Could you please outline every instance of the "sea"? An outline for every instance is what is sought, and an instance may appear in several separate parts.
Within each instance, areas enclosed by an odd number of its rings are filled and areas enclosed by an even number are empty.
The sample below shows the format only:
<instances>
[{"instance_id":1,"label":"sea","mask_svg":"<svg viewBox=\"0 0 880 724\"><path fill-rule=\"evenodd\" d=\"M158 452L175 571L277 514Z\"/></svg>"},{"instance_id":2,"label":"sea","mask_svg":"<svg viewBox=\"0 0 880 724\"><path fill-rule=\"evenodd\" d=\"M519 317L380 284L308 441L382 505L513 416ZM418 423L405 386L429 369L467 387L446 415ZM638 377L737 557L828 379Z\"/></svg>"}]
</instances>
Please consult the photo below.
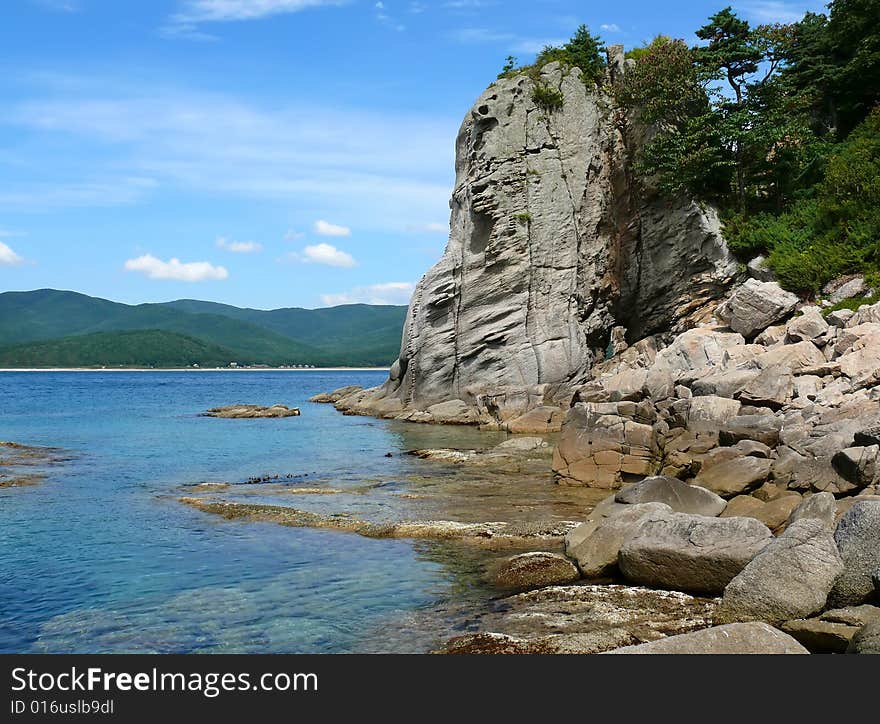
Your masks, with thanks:
<instances>
[{"instance_id":1,"label":"sea","mask_svg":"<svg viewBox=\"0 0 880 724\"><path fill-rule=\"evenodd\" d=\"M8 653L253 653L424 652L455 631L450 609L487 596L479 556L410 540L366 538L350 533L224 519L182 503L180 498L215 489L245 502L282 504L379 520L424 516L412 486L430 492L455 473L406 454L412 447L486 447L504 438L465 428L444 428L341 415L332 406L309 403L311 395L352 384L372 387L386 380L387 371L266 371L192 371L0 372L0 440L60 449L61 461L44 470L45 480L34 486L0 488L0 651ZM226 420L201 416L208 408L235 403L299 405L301 417L264 420Z\"/></svg>"}]
</instances>

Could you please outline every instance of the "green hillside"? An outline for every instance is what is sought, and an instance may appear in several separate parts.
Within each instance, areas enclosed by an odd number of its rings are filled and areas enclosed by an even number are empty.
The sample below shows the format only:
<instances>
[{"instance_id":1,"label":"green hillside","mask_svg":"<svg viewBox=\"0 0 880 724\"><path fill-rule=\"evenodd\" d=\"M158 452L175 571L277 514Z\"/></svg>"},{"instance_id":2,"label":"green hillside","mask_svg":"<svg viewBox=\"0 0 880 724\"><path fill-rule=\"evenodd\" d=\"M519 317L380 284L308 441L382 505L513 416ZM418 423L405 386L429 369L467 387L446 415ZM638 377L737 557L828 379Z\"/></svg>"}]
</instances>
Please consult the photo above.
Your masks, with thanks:
<instances>
[{"instance_id":1,"label":"green hillside","mask_svg":"<svg viewBox=\"0 0 880 724\"><path fill-rule=\"evenodd\" d=\"M19 367L184 367L196 364L205 367L227 366L235 358L230 351L187 336L159 330L137 331L100 333L41 342L29 343L0 349L0 367L12 368Z\"/></svg>"},{"instance_id":2,"label":"green hillside","mask_svg":"<svg viewBox=\"0 0 880 724\"><path fill-rule=\"evenodd\" d=\"M384 359L393 361L399 353L402 330L406 314L406 306L346 305L322 309L287 308L269 311L250 309L194 300L180 300L157 306L198 314L221 315L253 324L334 354L345 354L365 359Z\"/></svg>"},{"instance_id":3,"label":"green hillside","mask_svg":"<svg viewBox=\"0 0 880 724\"><path fill-rule=\"evenodd\" d=\"M318 310L290 309L263 311L190 300L160 304L127 305L67 291L38 290L30 292L8 292L0 295L0 349L16 345L111 332L142 330L159 330L175 333L223 350L230 360L248 364L289 365L293 364L361 366L384 366L390 364L398 354L406 307L355 305Z\"/></svg>"}]
</instances>

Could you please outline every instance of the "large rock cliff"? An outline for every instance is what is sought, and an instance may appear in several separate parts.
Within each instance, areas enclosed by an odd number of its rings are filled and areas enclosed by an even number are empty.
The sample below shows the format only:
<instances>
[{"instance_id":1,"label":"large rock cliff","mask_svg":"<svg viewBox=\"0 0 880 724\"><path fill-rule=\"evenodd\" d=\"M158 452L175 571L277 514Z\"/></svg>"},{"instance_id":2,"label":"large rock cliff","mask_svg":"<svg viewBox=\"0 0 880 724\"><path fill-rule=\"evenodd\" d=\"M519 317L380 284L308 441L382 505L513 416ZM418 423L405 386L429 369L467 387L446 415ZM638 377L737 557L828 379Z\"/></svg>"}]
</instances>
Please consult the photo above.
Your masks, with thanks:
<instances>
[{"instance_id":1,"label":"large rock cliff","mask_svg":"<svg viewBox=\"0 0 880 724\"><path fill-rule=\"evenodd\" d=\"M565 69L555 63L545 66L537 78L524 74L498 80L482 95L465 118L457 138L456 181L451 203L451 235L444 256L417 285L405 324L401 352L385 385L344 400L340 407L352 412L439 421L508 421L533 408L569 402L572 390L589 379L592 363L649 334L678 332L709 316L737 270L722 238L717 213L689 199L666 202L634 178L631 159L648 132L616 105L610 88L626 71L621 48L611 52L607 81L602 88L584 84L579 69ZM533 97L537 86L558 90L564 100L560 109L544 109Z\"/></svg>"}]
</instances>

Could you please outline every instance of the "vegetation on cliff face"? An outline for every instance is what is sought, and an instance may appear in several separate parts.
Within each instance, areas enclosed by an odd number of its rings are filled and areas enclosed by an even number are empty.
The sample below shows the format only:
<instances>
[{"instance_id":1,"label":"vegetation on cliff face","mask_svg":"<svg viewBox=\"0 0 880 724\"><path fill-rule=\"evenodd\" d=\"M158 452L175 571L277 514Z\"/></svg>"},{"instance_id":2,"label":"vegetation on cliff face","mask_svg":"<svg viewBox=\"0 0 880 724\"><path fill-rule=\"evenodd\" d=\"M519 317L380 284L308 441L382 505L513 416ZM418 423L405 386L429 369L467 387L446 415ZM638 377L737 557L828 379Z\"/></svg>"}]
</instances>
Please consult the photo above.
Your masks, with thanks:
<instances>
[{"instance_id":1,"label":"vegetation on cliff face","mask_svg":"<svg viewBox=\"0 0 880 724\"><path fill-rule=\"evenodd\" d=\"M638 61L628 72L618 98L661 130L638 158L638 169L661 192L672 196L683 192L717 204L724 210L729 245L745 260L761 253L768 254L768 264L785 287L806 294L814 293L832 278L853 271L880 278L880 93L880 2L876 0L832 0L828 16L809 13L798 24L751 26L728 8L717 13L696 33L703 43L691 48L683 41L660 37L629 55Z\"/></svg>"},{"instance_id":2,"label":"vegetation on cliff face","mask_svg":"<svg viewBox=\"0 0 880 724\"><path fill-rule=\"evenodd\" d=\"M728 7L714 14L695 34L701 41L693 48L683 40L662 36L626 54L634 63L615 92L622 106L637 111L642 121L658 130L639 154L636 167L649 186L672 198L684 193L721 207L729 246L744 262L761 253L784 287L811 296L830 280L847 273L864 273L874 286L880 285L880 33L880 0L832 0L827 14L807 13L799 23L752 26ZM602 83L606 66L603 42L582 25L565 46L544 48L533 65L520 67L510 56L500 77L528 73L536 83L532 99L548 113L561 110L563 99L557 90L541 84L540 69L549 62L580 68L586 83Z\"/></svg>"}]
</instances>

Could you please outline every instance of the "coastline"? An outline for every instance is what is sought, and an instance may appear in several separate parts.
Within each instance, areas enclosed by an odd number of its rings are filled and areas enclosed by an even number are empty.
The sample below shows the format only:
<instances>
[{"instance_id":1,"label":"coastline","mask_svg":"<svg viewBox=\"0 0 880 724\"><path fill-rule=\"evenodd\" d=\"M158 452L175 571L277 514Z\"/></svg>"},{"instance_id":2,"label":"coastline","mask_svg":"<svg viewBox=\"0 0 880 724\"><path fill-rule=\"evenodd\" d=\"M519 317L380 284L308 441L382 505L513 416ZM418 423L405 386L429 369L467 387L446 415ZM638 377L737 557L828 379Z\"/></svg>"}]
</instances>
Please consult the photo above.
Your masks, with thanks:
<instances>
[{"instance_id":1,"label":"coastline","mask_svg":"<svg viewBox=\"0 0 880 724\"><path fill-rule=\"evenodd\" d=\"M196 373L209 372L369 372L373 371L388 372L390 367L326 367L304 368L276 368L270 367L258 368L136 368L59 368L0 368L0 373L20 373L25 372L29 373L50 372L94 372L98 373L107 372L188 372Z\"/></svg>"}]
</instances>

